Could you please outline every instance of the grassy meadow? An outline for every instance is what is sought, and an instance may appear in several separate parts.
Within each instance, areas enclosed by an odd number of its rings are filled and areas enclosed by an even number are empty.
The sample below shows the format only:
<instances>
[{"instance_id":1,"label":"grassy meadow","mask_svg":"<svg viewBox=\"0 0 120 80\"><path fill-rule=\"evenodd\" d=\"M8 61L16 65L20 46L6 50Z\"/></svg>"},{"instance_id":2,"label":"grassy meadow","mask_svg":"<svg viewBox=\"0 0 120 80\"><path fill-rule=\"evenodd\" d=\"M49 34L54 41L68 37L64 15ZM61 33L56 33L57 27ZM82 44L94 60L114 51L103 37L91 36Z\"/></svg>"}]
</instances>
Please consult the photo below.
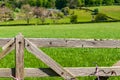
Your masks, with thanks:
<instances>
[{"instance_id":1,"label":"grassy meadow","mask_svg":"<svg viewBox=\"0 0 120 80\"><path fill-rule=\"evenodd\" d=\"M95 23L91 24L93 23L85 24L76 24L60 25L47 25L35 26L37 25L25 26L0 26L0 37L3 38L9 37L13 37L19 33L19 32L24 33L22 34L26 37L44 38L85 38L83 39L92 38L96 38L100 39L105 38L120 39L120 23L118 22L114 23Z\"/></svg>"},{"instance_id":2,"label":"grassy meadow","mask_svg":"<svg viewBox=\"0 0 120 80\"><path fill-rule=\"evenodd\" d=\"M106 15L116 19L120 19L120 14L119 16L120 12L120 6L101 6L97 7L89 7L89 9L95 10L93 9L98 8L99 12L102 13L106 14Z\"/></svg>"},{"instance_id":3,"label":"grassy meadow","mask_svg":"<svg viewBox=\"0 0 120 80\"><path fill-rule=\"evenodd\" d=\"M24 26L1 26L0 29L0 38L10 38L15 37L20 31L25 37L30 38L70 38L89 39L96 39L94 38L101 39L120 39L120 23L118 22L114 23L98 23L90 24L92 23L86 24L77 24L59 25L44 25L36 26L38 25ZM47 54L60 64L65 67L95 67L95 61L98 65L99 66L111 66L120 59L120 49L107 49L99 48L101 49L83 48L40 48ZM39 60L33 55L25 50L25 55L24 59L25 61L24 66L27 68L47 68L47 66ZM11 52L11 53L4 58L0 60L0 68L13 68L15 67L14 60L14 51ZM58 77L53 77L55 78L49 77L45 77L47 78L25 78L25 80L63 80L62 78ZM82 80L93 80L96 78L94 77L80 77L77 79ZM112 77L108 80L120 80L120 77ZM11 80L13 79L7 78L0 78L0 80Z\"/></svg>"}]
</instances>

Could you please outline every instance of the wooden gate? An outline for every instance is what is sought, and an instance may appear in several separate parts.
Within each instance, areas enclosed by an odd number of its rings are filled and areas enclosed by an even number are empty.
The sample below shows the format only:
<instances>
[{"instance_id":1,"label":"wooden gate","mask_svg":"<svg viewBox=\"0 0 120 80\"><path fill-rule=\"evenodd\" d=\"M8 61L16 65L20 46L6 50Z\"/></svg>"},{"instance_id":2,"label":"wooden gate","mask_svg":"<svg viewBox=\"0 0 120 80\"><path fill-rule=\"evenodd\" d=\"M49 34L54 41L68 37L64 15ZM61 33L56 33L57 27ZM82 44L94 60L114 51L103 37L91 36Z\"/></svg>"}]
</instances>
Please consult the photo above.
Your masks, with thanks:
<instances>
[{"instance_id":1,"label":"wooden gate","mask_svg":"<svg viewBox=\"0 0 120 80\"><path fill-rule=\"evenodd\" d=\"M70 68L65 68L63 67L46 54L41 50L37 47L83 47L100 48L116 48L116 47L120 48L120 40L89 40L71 39L54 39L36 38L24 38L22 34L20 34L15 37L16 38L8 39L0 39L0 45L2 48L3 49L1 53L0 54L0 59L5 57L8 54L14 49L15 49L15 64L16 64L15 68L0 68L0 77L10 77L14 79L15 80L24 80L24 77L38 77L55 76L60 76L65 80L77 80L76 76L77 77L82 76L95 76L100 77L96 79L105 80L110 76L120 76L120 69L119 65L118 67L88 67ZM24 68L24 48L25 48L31 53L34 55L49 67L50 68Z\"/></svg>"}]
</instances>

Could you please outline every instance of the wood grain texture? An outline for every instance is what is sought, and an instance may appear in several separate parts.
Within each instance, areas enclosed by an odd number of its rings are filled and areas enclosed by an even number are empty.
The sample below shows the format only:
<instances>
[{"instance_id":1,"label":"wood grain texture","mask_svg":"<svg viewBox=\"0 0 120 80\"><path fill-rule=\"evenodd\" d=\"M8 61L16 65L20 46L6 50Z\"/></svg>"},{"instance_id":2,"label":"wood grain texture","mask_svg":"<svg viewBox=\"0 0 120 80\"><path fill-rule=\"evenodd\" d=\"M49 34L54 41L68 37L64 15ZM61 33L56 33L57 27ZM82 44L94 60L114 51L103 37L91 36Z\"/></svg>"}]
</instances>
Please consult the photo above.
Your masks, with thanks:
<instances>
[{"instance_id":1,"label":"wood grain texture","mask_svg":"<svg viewBox=\"0 0 120 80\"><path fill-rule=\"evenodd\" d=\"M34 77L42 77L53 76L57 76L59 75L55 74L56 73L49 68L45 69L47 68L41 68L37 69L33 68L26 68L25 71L26 75L25 73L25 76L30 77L31 76L32 77L36 76ZM85 76L97 76L95 74L93 75L93 74L95 71L95 67L77 67L79 68L72 67L74 68L70 67L68 68L63 68L73 74L75 77ZM120 76L120 68L119 70L120 67L101 67L98 69L105 71L106 73L105 73L101 71L97 74L99 74L99 76ZM113 71L117 73L115 74L110 75L112 74L111 73L105 74L108 72L110 72Z\"/></svg>"},{"instance_id":2,"label":"wood grain texture","mask_svg":"<svg viewBox=\"0 0 120 80\"><path fill-rule=\"evenodd\" d=\"M67 80L76 80L74 76L68 71L64 69L62 69L64 68L60 65L47 55L41 50L38 48L28 40L26 38L25 40L25 44L26 42L25 46L27 50L33 54L39 59L43 62L53 70L62 77Z\"/></svg>"},{"instance_id":3,"label":"wood grain texture","mask_svg":"<svg viewBox=\"0 0 120 80\"><path fill-rule=\"evenodd\" d=\"M2 48L2 50L3 50L9 47L14 43L15 43L15 38L13 38L5 44Z\"/></svg>"},{"instance_id":4,"label":"wood grain texture","mask_svg":"<svg viewBox=\"0 0 120 80\"><path fill-rule=\"evenodd\" d=\"M75 48L73 47L88 48L120 48L120 40L118 39L119 40L111 39L70 39L56 38L25 38L29 40L37 46L40 47L71 47ZM0 41L0 47L2 47L8 42L12 39L10 38L1 38Z\"/></svg>"},{"instance_id":5,"label":"wood grain texture","mask_svg":"<svg viewBox=\"0 0 120 80\"><path fill-rule=\"evenodd\" d=\"M12 38L0 38L0 47L2 47L9 42Z\"/></svg>"},{"instance_id":6,"label":"wood grain texture","mask_svg":"<svg viewBox=\"0 0 120 80\"><path fill-rule=\"evenodd\" d=\"M96 76L95 74L93 74L95 72L95 67L81 67L80 68L78 67L78 68L65 68L66 70L70 71L72 74L74 74L77 78L78 76ZM99 74L99 76L119 76L120 75L120 69L119 69L120 67L99 67L100 72L98 73ZM111 75L111 73L108 73L108 72L111 72L114 71L116 73ZM104 72L106 72L105 74ZM108 74L106 74L107 72ZM105 71L103 72L103 71Z\"/></svg>"},{"instance_id":7,"label":"wood grain texture","mask_svg":"<svg viewBox=\"0 0 120 80\"><path fill-rule=\"evenodd\" d=\"M16 46L16 72L14 73L16 73L15 77L19 80L24 80L24 37L20 34L16 36L16 42L15 40L16 44L15 48Z\"/></svg>"},{"instance_id":8,"label":"wood grain texture","mask_svg":"<svg viewBox=\"0 0 120 80\"><path fill-rule=\"evenodd\" d=\"M3 46L3 49L1 53L0 51L0 59L4 58L4 57L12 51L15 47L14 39L11 39L8 43Z\"/></svg>"},{"instance_id":9,"label":"wood grain texture","mask_svg":"<svg viewBox=\"0 0 120 80\"><path fill-rule=\"evenodd\" d=\"M24 77L41 77L56 76L60 76L58 74L49 68L25 68L24 71ZM95 69L95 67L76 67L78 68L72 67L73 68L69 67L70 68L65 67L67 68L63 68L73 74L75 77L86 76L97 76L95 75L91 75L94 73ZM111 75L111 73L107 74L105 74L105 73L101 71L100 73L99 71L99 76L120 76L120 67L101 67L98 69L103 70L106 72L108 72L112 71L116 72L116 75L114 74ZM0 68L0 77L11 77L11 76L13 73L14 69L6 68Z\"/></svg>"},{"instance_id":10,"label":"wood grain texture","mask_svg":"<svg viewBox=\"0 0 120 80\"><path fill-rule=\"evenodd\" d=\"M11 74L12 76L12 70L9 68L0 68L0 77L10 77Z\"/></svg>"},{"instance_id":11,"label":"wood grain texture","mask_svg":"<svg viewBox=\"0 0 120 80\"><path fill-rule=\"evenodd\" d=\"M29 40L37 46L40 47L71 47L75 48L73 47L86 48L120 48L120 40L115 40L111 39L107 40L109 39L64 39L50 38L26 38Z\"/></svg>"}]
</instances>

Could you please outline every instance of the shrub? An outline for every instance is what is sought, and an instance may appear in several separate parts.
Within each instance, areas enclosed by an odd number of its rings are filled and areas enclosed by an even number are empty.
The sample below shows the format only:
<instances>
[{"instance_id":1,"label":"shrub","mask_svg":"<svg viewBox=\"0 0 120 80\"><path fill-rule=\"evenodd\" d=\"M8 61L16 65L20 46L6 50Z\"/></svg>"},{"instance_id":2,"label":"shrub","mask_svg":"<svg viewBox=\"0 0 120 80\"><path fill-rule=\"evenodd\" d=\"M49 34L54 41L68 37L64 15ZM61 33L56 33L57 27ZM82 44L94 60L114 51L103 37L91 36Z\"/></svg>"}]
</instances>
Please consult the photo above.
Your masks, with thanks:
<instances>
[{"instance_id":1,"label":"shrub","mask_svg":"<svg viewBox=\"0 0 120 80\"><path fill-rule=\"evenodd\" d=\"M14 12L15 11L16 12L20 12L20 9L19 8L15 8Z\"/></svg>"},{"instance_id":2,"label":"shrub","mask_svg":"<svg viewBox=\"0 0 120 80\"><path fill-rule=\"evenodd\" d=\"M13 11L6 7L0 7L0 21L6 21L13 20L14 16L13 15Z\"/></svg>"},{"instance_id":3,"label":"shrub","mask_svg":"<svg viewBox=\"0 0 120 80\"><path fill-rule=\"evenodd\" d=\"M95 21L104 21L108 20L106 15L101 13L98 13L95 18Z\"/></svg>"},{"instance_id":4,"label":"shrub","mask_svg":"<svg viewBox=\"0 0 120 80\"><path fill-rule=\"evenodd\" d=\"M64 16L64 14L62 12L58 12L57 14L58 18L63 18Z\"/></svg>"},{"instance_id":5,"label":"shrub","mask_svg":"<svg viewBox=\"0 0 120 80\"><path fill-rule=\"evenodd\" d=\"M99 12L98 8L96 8L92 11L92 15L97 15Z\"/></svg>"},{"instance_id":6,"label":"shrub","mask_svg":"<svg viewBox=\"0 0 120 80\"><path fill-rule=\"evenodd\" d=\"M94 12L95 15L99 13L99 11L97 7L96 9L95 7Z\"/></svg>"},{"instance_id":7,"label":"shrub","mask_svg":"<svg viewBox=\"0 0 120 80\"><path fill-rule=\"evenodd\" d=\"M70 22L73 23L77 23L77 20L78 16L76 15L72 15L70 18Z\"/></svg>"},{"instance_id":8,"label":"shrub","mask_svg":"<svg viewBox=\"0 0 120 80\"><path fill-rule=\"evenodd\" d=\"M65 16L69 15L70 11L69 7L64 7L66 8L62 8L61 11L65 14L63 15L67 15Z\"/></svg>"}]
</instances>

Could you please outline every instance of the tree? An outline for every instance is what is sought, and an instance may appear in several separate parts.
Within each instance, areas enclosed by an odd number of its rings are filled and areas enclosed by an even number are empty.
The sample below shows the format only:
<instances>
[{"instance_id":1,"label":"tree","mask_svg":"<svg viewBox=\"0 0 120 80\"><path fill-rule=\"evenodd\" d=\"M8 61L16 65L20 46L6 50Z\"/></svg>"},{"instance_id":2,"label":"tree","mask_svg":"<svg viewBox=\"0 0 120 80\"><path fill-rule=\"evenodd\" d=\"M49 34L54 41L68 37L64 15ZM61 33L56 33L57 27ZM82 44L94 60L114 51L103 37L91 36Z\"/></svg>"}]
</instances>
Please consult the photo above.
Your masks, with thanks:
<instances>
[{"instance_id":1,"label":"tree","mask_svg":"<svg viewBox=\"0 0 120 80\"><path fill-rule=\"evenodd\" d=\"M77 0L77 6L80 7L84 5L84 0Z\"/></svg>"},{"instance_id":2,"label":"tree","mask_svg":"<svg viewBox=\"0 0 120 80\"><path fill-rule=\"evenodd\" d=\"M45 8L39 7L35 7L33 11L33 12L36 17L36 18L40 18L40 19L42 23L42 25L45 21L45 18L48 17L48 12Z\"/></svg>"},{"instance_id":3,"label":"tree","mask_svg":"<svg viewBox=\"0 0 120 80\"><path fill-rule=\"evenodd\" d=\"M113 0L103 0L103 4L109 5L113 5L115 1Z\"/></svg>"},{"instance_id":4,"label":"tree","mask_svg":"<svg viewBox=\"0 0 120 80\"><path fill-rule=\"evenodd\" d=\"M32 14L31 8L29 4L25 5L22 6L22 11L25 15L25 18L27 22L28 25L29 23L29 21Z\"/></svg>"},{"instance_id":5,"label":"tree","mask_svg":"<svg viewBox=\"0 0 120 80\"><path fill-rule=\"evenodd\" d=\"M84 5L84 0L67 0L67 7L72 8L80 7Z\"/></svg>"},{"instance_id":6,"label":"tree","mask_svg":"<svg viewBox=\"0 0 120 80\"><path fill-rule=\"evenodd\" d=\"M120 0L115 0L115 4L116 3L120 5Z\"/></svg>"},{"instance_id":7,"label":"tree","mask_svg":"<svg viewBox=\"0 0 120 80\"><path fill-rule=\"evenodd\" d=\"M14 5L19 8L23 7L21 6L27 4L28 4L28 0L15 0L15 4Z\"/></svg>"},{"instance_id":8,"label":"tree","mask_svg":"<svg viewBox=\"0 0 120 80\"><path fill-rule=\"evenodd\" d=\"M36 0L36 6L38 7L42 7L43 1L44 0Z\"/></svg>"},{"instance_id":9,"label":"tree","mask_svg":"<svg viewBox=\"0 0 120 80\"><path fill-rule=\"evenodd\" d=\"M85 0L85 5L88 6L95 6L96 5L96 1L98 0Z\"/></svg>"},{"instance_id":10,"label":"tree","mask_svg":"<svg viewBox=\"0 0 120 80\"><path fill-rule=\"evenodd\" d=\"M36 6L36 0L29 0L28 3L30 6Z\"/></svg>"},{"instance_id":11,"label":"tree","mask_svg":"<svg viewBox=\"0 0 120 80\"><path fill-rule=\"evenodd\" d=\"M102 4L106 5L110 5L114 4L114 0L84 0L85 2L85 6L93 6L104 5Z\"/></svg>"},{"instance_id":12,"label":"tree","mask_svg":"<svg viewBox=\"0 0 120 80\"><path fill-rule=\"evenodd\" d=\"M69 7L65 7L60 10L64 13L65 16L69 15L70 11Z\"/></svg>"},{"instance_id":13,"label":"tree","mask_svg":"<svg viewBox=\"0 0 120 80\"><path fill-rule=\"evenodd\" d=\"M3 4L2 5L0 8L0 21L4 21L13 20L13 14L12 10L11 10L8 8Z\"/></svg>"},{"instance_id":14,"label":"tree","mask_svg":"<svg viewBox=\"0 0 120 80\"><path fill-rule=\"evenodd\" d=\"M46 4L48 4L48 0L43 0L43 6L45 7L49 6Z\"/></svg>"},{"instance_id":15,"label":"tree","mask_svg":"<svg viewBox=\"0 0 120 80\"><path fill-rule=\"evenodd\" d=\"M61 9L67 6L67 0L56 0L55 4L56 2L56 7L57 9Z\"/></svg>"},{"instance_id":16,"label":"tree","mask_svg":"<svg viewBox=\"0 0 120 80\"><path fill-rule=\"evenodd\" d=\"M57 21L65 16L64 15L61 11L56 10L53 10L49 11L49 16L53 21L53 23L59 22Z\"/></svg>"},{"instance_id":17,"label":"tree","mask_svg":"<svg viewBox=\"0 0 120 80\"><path fill-rule=\"evenodd\" d=\"M100 7L102 5L103 1L104 0L99 0Z\"/></svg>"},{"instance_id":18,"label":"tree","mask_svg":"<svg viewBox=\"0 0 120 80\"><path fill-rule=\"evenodd\" d=\"M54 2L57 0L48 0L47 5L48 8L55 8L56 4L55 6L56 3Z\"/></svg>"}]
</instances>

